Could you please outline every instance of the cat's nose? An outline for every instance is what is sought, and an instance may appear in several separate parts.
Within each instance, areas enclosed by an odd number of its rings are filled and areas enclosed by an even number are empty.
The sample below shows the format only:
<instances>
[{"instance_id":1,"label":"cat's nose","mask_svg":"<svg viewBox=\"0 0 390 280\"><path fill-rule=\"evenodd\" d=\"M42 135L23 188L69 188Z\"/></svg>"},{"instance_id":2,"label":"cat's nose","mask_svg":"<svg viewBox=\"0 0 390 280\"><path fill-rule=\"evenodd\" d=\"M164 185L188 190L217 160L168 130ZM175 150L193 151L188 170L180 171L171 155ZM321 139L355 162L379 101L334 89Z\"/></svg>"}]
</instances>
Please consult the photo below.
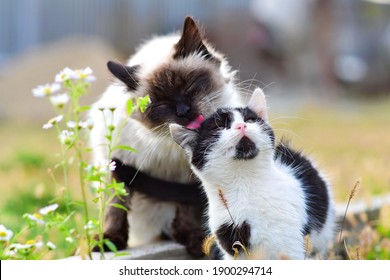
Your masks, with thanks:
<instances>
[{"instance_id":1,"label":"cat's nose","mask_svg":"<svg viewBox=\"0 0 390 280\"><path fill-rule=\"evenodd\" d=\"M184 103L178 103L176 107L176 113L178 117L183 117L190 111L190 107Z\"/></svg>"},{"instance_id":2,"label":"cat's nose","mask_svg":"<svg viewBox=\"0 0 390 280\"><path fill-rule=\"evenodd\" d=\"M246 125L245 123L238 123L235 125L235 129L237 130L240 130L243 134L245 133Z\"/></svg>"}]
</instances>

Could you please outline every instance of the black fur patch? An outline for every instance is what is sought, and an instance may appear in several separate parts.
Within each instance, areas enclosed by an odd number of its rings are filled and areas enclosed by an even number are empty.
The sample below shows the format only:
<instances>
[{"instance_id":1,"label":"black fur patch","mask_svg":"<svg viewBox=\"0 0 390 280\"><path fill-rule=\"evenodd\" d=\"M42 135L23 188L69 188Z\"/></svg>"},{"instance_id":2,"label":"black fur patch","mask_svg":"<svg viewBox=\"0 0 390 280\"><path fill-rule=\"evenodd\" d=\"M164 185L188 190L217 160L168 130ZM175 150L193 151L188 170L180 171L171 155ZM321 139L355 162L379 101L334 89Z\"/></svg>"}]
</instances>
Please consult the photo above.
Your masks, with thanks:
<instances>
[{"instance_id":1,"label":"black fur patch","mask_svg":"<svg viewBox=\"0 0 390 280\"><path fill-rule=\"evenodd\" d=\"M203 122L198 130L199 132L198 138L195 145L193 149L192 163L197 169L202 170L206 162L206 158L208 154L208 152L218 140L221 129L230 128L233 118L232 112L228 109L220 109L211 116L205 120Z\"/></svg>"},{"instance_id":2,"label":"black fur patch","mask_svg":"<svg viewBox=\"0 0 390 280\"><path fill-rule=\"evenodd\" d=\"M151 176L128 165L123 164L119 159L112 159L116 162L116 167L112 174L113 178L119 182L124 182L127 189L130 194L136 191L145 195L150 199L154 199L160 201L174 202L178 203L177 208L176 216L172 224L172 231L174 240L184 245L189 253L195 257L199 257L204 256L201 249L202 241L206 235L202 225L206 223L203 219L203 214L206 207L206 199L200 187L200 183L183 184L165 181ZM108 227L105 233L105 237L109 239L120 249L124 249L127 245L129 224L127 218L127 213L121 209L109 206L106 217L106 223ZM124 201L115 197L115 203L119 203L128 208L130 204L130 198L128 195Z\"/></svg>"},{"instance_id":3,"label":"black fur patch","mask_svg":"<svg viewBox=\"0 0 390 280\"><path fill-rule=\"evenodd\" d=\"M205 203L204 204L194 205L181 204L177 207L175 219L173 220L172 227L172 233L174 240L180 243L185 245L188 253L195 257L199 258L204 256L202 251L202 247L203 241L206 236L206 230L201 226L206 223L204 215Z\"/></svg>"},{"instance_id":4,"label":"black fur patch","mask_svg":"<svg viewBox=\"0 0 390 280\"><path fill-rule=\"evenodd\" d=\"M239 142L236 147L236 154L234 158L238 160L249 160L254 158L258 155L259 151L259 150L254 142L247 137L243 137Z\"/></svg>"},{"instance_id":5,"label":"black fur patch","mask_svg":"<svg viewBox=\"0 0 390 280\"><path fill-rule=\"evenodd\" d=\"M241 226L235 227L232 223L228 224L226 223L220 226L216 233L217 238L219 243L225 251L233 256L234 252L232 248L233 244L237 241L241 242L245 247L248 251L250 249L250 245L249 241L251 236L251 228L249 224L245 220Z\"/></svg>"},{"instance_id":6,"label":"black fur patch","mask_svg":"<svg viewBox=\"0 0 390 280\"><path fill-rule=\"evenodd\" d=\"M112 172L112 176L119 182L124 182L128 189L137 191L148 196L148 198L154 199L160 201L174 202L198 205L202 203L204 199L204 196L201 190L201 184L197 182L185 184L172 182L153 177L129 165L125 165L119 159L112 159L116 164L116 168Z\"/></svg>"},{"instance_id":7,"label":"black fur patch","mask_svg":"<svg viewBox=\"0 0 390 280\"><path fill-rule=\"evenodd\" d=\"M326 184L312 164L311 162L300 153L290 148L288 144L282 142L275 148L275 159L286 165L291 167L294 171L295 177L302 183L306 199L308 218L308 223L304 226L303 233L308 234L314 230L320 231L326 221L329 204L329 196Z\"/></svg>"}]
</instances>

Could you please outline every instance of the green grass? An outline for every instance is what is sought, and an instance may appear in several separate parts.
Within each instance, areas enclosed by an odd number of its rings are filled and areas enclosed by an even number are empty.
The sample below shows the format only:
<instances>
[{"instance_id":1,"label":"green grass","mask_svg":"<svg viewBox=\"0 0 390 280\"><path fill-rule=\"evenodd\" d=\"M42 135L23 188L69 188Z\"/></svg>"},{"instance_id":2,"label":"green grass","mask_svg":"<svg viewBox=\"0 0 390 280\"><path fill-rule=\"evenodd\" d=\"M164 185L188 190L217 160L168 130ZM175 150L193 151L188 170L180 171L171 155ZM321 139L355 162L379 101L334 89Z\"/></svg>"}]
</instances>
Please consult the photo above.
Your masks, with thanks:
<instances>
[{"instance_id":1,"label":"green grass","mask_svg":"<svg viewBox=\"0 0 390 280\"><path fill-rule=\"evenodd\" d=\"M289 139L294 147L300 148L311 155L317 161L318 165L328 176L336 201L345 203L348 199L349 194L357 179L361 178L362 182L355 199L363 198L368 200L373 196L390 192L390 113L390 98L374 102L356 102L347 106L340 104L333 107L324 107L316 105L308 105L288 117L282 117L270 112L271 125L275 128L278 137L284 136ZM53 168L60 160L59 153L60 149L55 130L42 130L40 122L23 122L9 121L0 123L0 138L2 142L0 149L0 180L1 184L0 209L0 223L15 231L21 228L24 221L22 217L23 213L33 213L42 207L51 203L63 190L53 179L50 174L54 174L59 183L62 179L62 172ZM384 242L389 242L390 227L383 216L374 234L378 241L363 255L367 258L389 258L389 250L382 250ZM68 256L76 248L66 243L60 232L54 232L50 238L56 243L58 249L45 257L47 258L59 258ZM70 169L69 176L72 198L76 200L80 200L80 191L78 175L75 169ZM31 232L30 238L44 234L37 232ZM78 215L77 219L81 221L82 217Z\"/></svg>"}]
</instances>

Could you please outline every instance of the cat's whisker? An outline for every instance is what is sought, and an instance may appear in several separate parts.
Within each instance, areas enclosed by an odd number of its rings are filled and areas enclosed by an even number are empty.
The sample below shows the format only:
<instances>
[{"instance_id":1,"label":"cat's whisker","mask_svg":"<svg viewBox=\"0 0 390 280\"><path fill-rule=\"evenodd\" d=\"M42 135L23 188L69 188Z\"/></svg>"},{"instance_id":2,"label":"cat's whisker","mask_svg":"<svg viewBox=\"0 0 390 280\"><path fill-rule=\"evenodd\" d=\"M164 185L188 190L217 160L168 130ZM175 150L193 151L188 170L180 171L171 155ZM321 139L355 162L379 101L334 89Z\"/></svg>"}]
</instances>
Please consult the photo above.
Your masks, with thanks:
<instances>
[{"instance_id":1,"label":"cat's whisker","mask_svg":"<svg viewBox=\"0 0 390 280\"><path fill-rule=\"evenodd\" d=\"M302 117L294 116L277 116L279 117L270 118L269 121L270 123L276 120L284 119L289 120L299 120L308 121L308 119Z\"/></svg>"},{"instance_id":2,"label":"cat's whisker","mask_svg":"<svg viewBox=\"0 0 390 280\"><path fill-rule=\"evenodd\" d=\"M270 82L270 83L263 85L265 86L261 89L264 91L269 87L275 84L275 82Z\"/></svg>"},{"instance_id":3,"label":"cat's whisker","mask_svg":"<svg viewBox=\"0 0 390 280\"><path fill-rule=\"evenodd\" d=\"M301 140L303 140L303 138L296 133L290 130L286 129L278 128L274 128L276 129L272 129L276 132L282 132L293 135L295 137Z\"/></svg>"}]
</instances>

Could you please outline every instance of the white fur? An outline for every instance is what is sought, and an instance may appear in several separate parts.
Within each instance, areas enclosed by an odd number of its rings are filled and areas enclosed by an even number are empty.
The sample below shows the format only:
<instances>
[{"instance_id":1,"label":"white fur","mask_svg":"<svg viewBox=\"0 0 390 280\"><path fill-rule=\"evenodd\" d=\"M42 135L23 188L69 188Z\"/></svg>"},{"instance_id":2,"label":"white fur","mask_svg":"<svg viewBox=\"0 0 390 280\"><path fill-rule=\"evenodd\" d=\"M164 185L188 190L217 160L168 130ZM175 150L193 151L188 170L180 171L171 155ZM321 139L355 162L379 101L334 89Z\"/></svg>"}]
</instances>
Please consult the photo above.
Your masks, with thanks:
<instances>
[{"instance_id":1,"label":"white fur","mask_svg":"<svg viewBox=\"0 0 390 280\"><path fill-rule=\"evenodd\" d=\"M94 127L91 132L90 139L91 147L94 148L93 159L95 163L100 162L108 157L107 141L105 137L107 132L105 124L113 124L119 128L124 122L124 126L119 136L117 145L126 145L134 148L139 152L133 153L117 149L112 155L126 164L131 165L158 178L184 183L193 180L188 162L182 149L176 145L168 135L168 130L157 133L144 126L139 120L134 117L126 118L126 103L129 98L147 95L141 82L154 73L158 68L167 63L176 63L172 58L174 51L174 44L180 39L177 34L152 38L146 43L126 62L128 66L140 65L140 69L137 74L141 81L138 89L134 92L128 92L125 86L120 84L111 85L97 102L93 105L90 115L94 121ZM149 243L155 240L163 231L169 235L171 223L175 214L175 203L162 203L143 198L139 195L135 194L132 200L132 209L129 213L130 231L130 245L135 246ZM240 95L233 82L233 77L235 73L231 71L226 60L209 46L207 47L211 53L219 58L223 59L218 73L224 80L229 82L224 85L222 90L215 100L209 102L210 112L214 107L240 105ZM201 56L188 57L192 65L202 64ZM113 113L109 110L100 111L100 108L117 108Z\"/></svg>"},{"instance_id":2,"label":"white fur","mask_svg":"<svg viewBox=\"0 0 390 280\"><path fill-rule=\"evenodd\" d=\"M196 167L192 167L194 172L201 180L209 202L208 214L210 231L213 235L225 223L239 226L245 221L250 224L251 232L250 239L251 249L249 258L278 259L282 258L295 259L305 259L304 237L301 231L309 218L306 211L305 195L300 181L294 177L294 170L273 159L272 143L268 135L259 128L259 124L247 122L246 134L255 143L260 151L258 155L252 160L234 160L236 146L242 137L241 131L234 129L236 124L245 122L239 112L234 111L234 120L230 129L224 129L217 143L209 151L205 165L200 172ZM311 239L314 246L322 253L326 252L328 244L333 237L334 231L333 203L329 207L328 218L322 230L312 234ZM219 188L222 192L228 204L229 212L219 194ZM221 247L225 259L233 258ZM242 250L238 258L246 259L248 258ZM170 127L174 135L177 131L177 127ZM187 152L191 149L187 145Z\"/></svg>"}]
</instances>

